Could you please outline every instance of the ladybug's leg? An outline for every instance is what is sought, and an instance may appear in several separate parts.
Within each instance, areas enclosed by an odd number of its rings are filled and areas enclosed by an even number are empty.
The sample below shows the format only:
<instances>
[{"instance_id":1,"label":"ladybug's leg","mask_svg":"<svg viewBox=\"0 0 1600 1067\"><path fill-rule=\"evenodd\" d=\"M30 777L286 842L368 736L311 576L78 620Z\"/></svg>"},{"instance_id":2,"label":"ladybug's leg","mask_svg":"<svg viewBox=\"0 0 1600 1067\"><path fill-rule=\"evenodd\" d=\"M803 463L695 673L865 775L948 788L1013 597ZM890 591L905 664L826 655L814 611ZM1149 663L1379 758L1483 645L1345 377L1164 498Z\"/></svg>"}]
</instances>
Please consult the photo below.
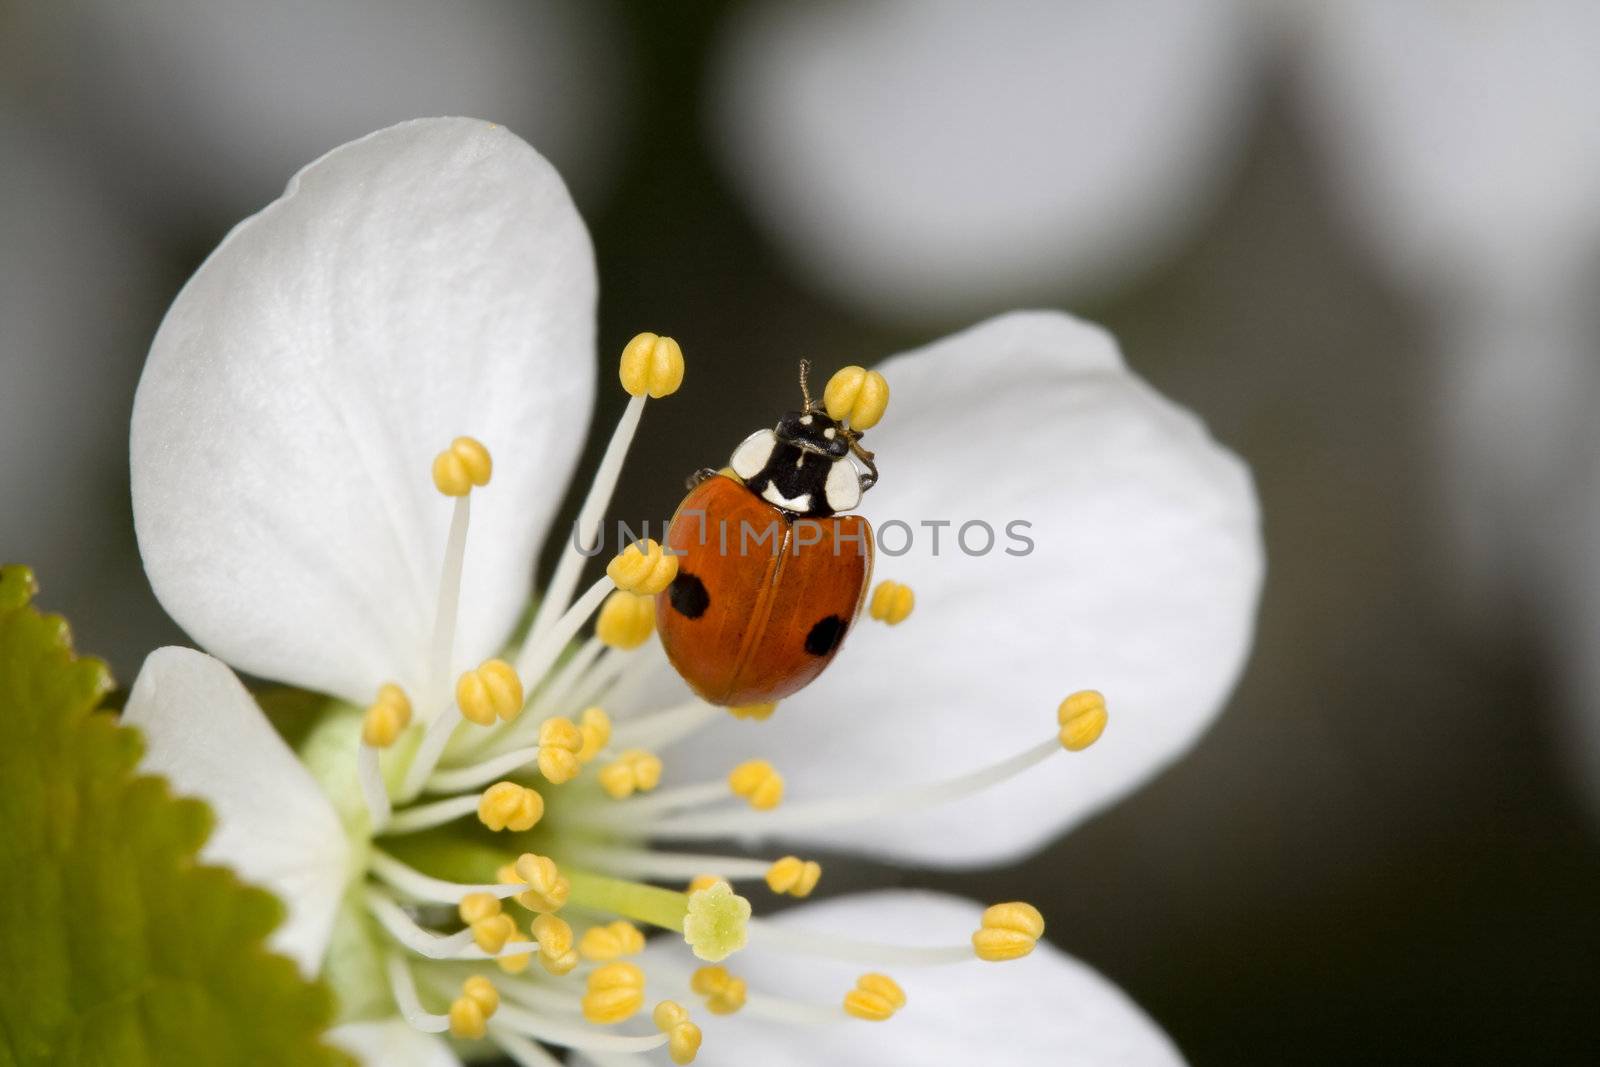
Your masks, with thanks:
<instances>
[{"instance_id":1,"label":"ladybug's leg","mask_svg":"<svg viewBox=\"0 0 1600 1067\"><path fill-rule=\"evenodd\" d=\"M712 468L702 467L697 470L687 477L685 483L686 489L693 489L710 478L716 476L719 472Z\"/></svg>"}]
</instances>

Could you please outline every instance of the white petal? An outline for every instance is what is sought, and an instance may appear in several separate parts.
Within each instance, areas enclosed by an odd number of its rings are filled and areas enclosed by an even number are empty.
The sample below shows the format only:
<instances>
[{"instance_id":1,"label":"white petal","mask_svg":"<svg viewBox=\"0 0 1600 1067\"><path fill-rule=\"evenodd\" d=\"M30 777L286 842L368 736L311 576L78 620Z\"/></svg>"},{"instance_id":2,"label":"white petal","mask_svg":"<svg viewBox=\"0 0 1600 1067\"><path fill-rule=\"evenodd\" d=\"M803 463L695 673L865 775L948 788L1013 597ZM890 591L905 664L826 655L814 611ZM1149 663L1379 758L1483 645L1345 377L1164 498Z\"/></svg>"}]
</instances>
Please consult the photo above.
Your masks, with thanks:
<instances>
[{"instance_id":1,"label":"white petal","mask_svg":"<svg viewBox=\"0 0 1600 1067\"><path fill-rule=\"evenodd\" d=\"M1567 271L1588 265L1600 234L1600 72L1591 45L1600 33L1600 8L1587 0L1530 0L1513 4L1464 4L1451 0L1358 0L1349 3L1295 6L1309 18L1308 106L1340 177L1329 187L1351 198L1352 217L1404 275L1433 283L1483 275L1502 287L1538 286Z\"/></svg>"},{"instance_id":2,"label":"white petal","mask_svg":"<svg viewBox=\"0 0 1600 1067\"><path fill-rule=\"evenodd\" d=\"M150 654L131 691L123 719L143 732L147 746L140 770L167 777L176 792L205 800L215 812L216 826L200 855L205 862L231 866L242 879L275 893L287 907L288 917L269 939L272 947L296 960L308 975L318 970L350 870L349 848L337 815L320 788L270 725L251 696L224 663L194 650L167 646Z\"/></svg>"},{"instance_id":3,"label":"white petal","mask_svg":"<svg viewBox=\"0 0 1600 1067\"><path fill-rule=\"evenodd\" d=\"M423 672L451 504L432 488L431 458L457 434L477 436L494 453L494 481L474 495L455 664L470 664L497 650L527 597L535 553L563 490L587 421L593 388L595 272L589 239L557 175L539 155L505 129L466 118L404 123L335 150L297 175L283 198L236 228L183 289L159 331L136 396L132 438L132 484L137 534L152 584L165 607L203 647L242 669L364 703L385 679L416 689Z\"/></svg>"},{"instance_id":4,"label":"white petal","mask_svg":"<svg viewBox=\"0 0 1600 1067\"><path fill-rule=\"evenodd\" d=\"M922 968L885 968L907 994L907 1005L891 1019L877 1024L848 1019L833 1025L799 1028L761 1019L749 1010L725 1017L695 1014L705 1034L697 1065L758 1064L769 1067L827 1064L831 1067L875 1067L882 1064L982 1064L989 1067L1177 1067L1185 1061L1164 1033L1118 988L1086 966L1042 941L1028 958L998 964L978 963ZM775 922L829 934L895 944L961 944L979 926L980 905L940 894L900 890L843 897L786 911ZM803 1002L837 1004L867 967L795 960L750 948L725 963L747 982L752 992L783 995ZM670 954L682 967L683 948L664 939L652 942L645 958Z\"/></svg>"},{"instance_id":5,"label":"white petal","mask_svg":"<svg viewBox=\"0 0 1600 1067\"><path fill-rule=\"evenodd\" d=\"M1136 788L1186 750L1220 711L1248 651L1264 562L1253 489L1245 466L1213 441L1194 417L1169 402L1124 368L1112 338L1095 326L1055 313L1015 313L883 363L893 395L887 417L866 436L883 476L861 508L877 529L879 551L874 578L908 582L918 597L911 619L892 629L861 616L832 667L763 723L724 721L668 760L668 770L688 781L750 755L767 755L786 774L791 802L937 779L990 763L1053 735L1056 705L1071 691L1097 687L1108 697L1111 724L1089 751L1061 756L977 797L908 817L880 818L809 834L815 841L915 861L962 864L1001 860L1028 851ZM966 555L957 538L967 522L988 522L996 545L987 555ZM1035 546L1029 554L1007 528L1019 519ZM988 538L974 526L965 541L976 552ZM935 555L930 521L947 521Z\"/></svg>"},{"instance_id":6,"label":"white petal","mask_svg":"<svg viewBox=\"0 0 1600 1067\"><path fill-rule=\"evenodd\" d=\"M328 1032L328 1041L352 1054L368 1067L459 1067L461 1062L442 1038L417 1031L400 1019L378 1022L354 1023L336 1027Z\"/></svg>"},{"instance_id":7,"label":"white petal","mask_svg":"<svg viewBox=\"0 0 1600 1067\"><path fill-rule=\"evenodd\" d=\"M1231 169L1245 124L1256 51L1243 8L1233 0L1163 0L1138 4L1002 2L981 4L895 0L866 5L762 4L735 21L721 51L714 144L758 216L814 283L872 315L915 314L958 319L1016 304L1018 295L1105 289L1160 261L1202 216Z\"/></svg>"}]
</instances>

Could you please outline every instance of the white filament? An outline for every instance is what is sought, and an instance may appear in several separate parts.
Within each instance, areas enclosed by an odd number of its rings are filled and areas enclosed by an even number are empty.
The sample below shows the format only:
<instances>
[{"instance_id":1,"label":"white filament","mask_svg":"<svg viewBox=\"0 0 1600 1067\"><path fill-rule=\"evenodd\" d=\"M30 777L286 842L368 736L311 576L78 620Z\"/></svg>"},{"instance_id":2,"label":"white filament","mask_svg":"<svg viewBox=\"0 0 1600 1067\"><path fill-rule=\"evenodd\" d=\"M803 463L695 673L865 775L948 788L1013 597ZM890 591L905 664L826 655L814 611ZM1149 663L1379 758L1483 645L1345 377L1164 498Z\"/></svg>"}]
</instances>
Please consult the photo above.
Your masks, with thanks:
<instances>
[{"instance_id":1,"label":"white filament","mask_svg":"<svg viewBox=\"0 0 1600 1067\"><path fill-rule=\"evenodd\" d=\"M538 638L530 637L519 654L516 670L526 689L532 689L541 681L545 674L577 632L599 608L615 586L608 577L601 577Z\"/></svg>"},{"instance_id":2,"label":"white filament","mask_svg":"<svg viewBox=\"0 0 1600 1067\"><path fill-rule=\"evenodd\" d=\"M474 795L452 798L403 810L393 816L388 823L385 832L389 834L401 834L422 831L477 812L480 797Z\"/></svg>"},{"instance_id":3,"label":"white filament","mask_svg":"<svg viewBox=\"0 0 1600 1067\"><path fill-rule=\"evenodd\" d=\"M539 1015L521 1008L502 1004L495 1017L501 1027L543 1041L583 1051L620 1052L647 1052L666 1045L669 1038L664 1034L635 1037L609 1034L591 1029L585 1026Z\"/></svg>"},{"instance_id":4,"label":"white filament","mask_svg":"<svg viewBox=\"0 0 1600 1067\"><path fill-rule=\"evenodd\" d=\"M617 877L639 879L688 879L708 873L730 880L763 879L772 864L764 860L708 854L676 853L596 845L576 845L563 851L576 864Z\"/></svg>"},{"instance_id":5,"label":"white filament","mask_svg":"<svg viewBox=\"0 0 1600 1067\"><path fill-rule=\"evenodd\" d=\"M816 931L752 919L747 927L751 945L780 951L787 954L875 966L924 966L966 962L976 958L972 945L921 946L900 946L839 937Z\"/></svg>"},{"instance_id":6,"label":"white filament","mask_svg":"<svg viewBox=\"0 0 1600 1067\"><path fill-rule=\"evenodd\" d=\"M409 967L399 953L388 954L387 967L390 988L399 1011L409 1025L422 1032L439 1033L449 1029L449 1016L429 1013L421 1005Z\"/></svg>"},{"instance_id":7,"label":"white filament","mask_svg":"<svg viewBox=\"0 0 1600 1067\"><path fill-rule=\"evenodd\" d=\"M421 901L457 905L466 894L482 892L504 900L528 889L527 883L467 884L451 882L430 877L401 862L383 851L374 848L369 858L369 869L382 880L409 897Z\"/></svg>"},{"instance_id":8,"label":"white filament","mask_svg":"<svg viewBox=\"0 0 1600 1067\"><path fill-rule=\"evenodd\" d=\"M537 745L512 750L468 766L437 771L427 780L425 788L430 792L454 792L477 788L519 768L536 762L540 750Z\"/></svg>"},{"instance_id":9,"label":"white filament","mask_svg":"<svg viewBox=\"0 0 1600 1067\"><path fill-rule=\"evenodd\" d=\"M375 834L383 832L390 819L391 807L386 784L383 778L379 762L379 750L363 742L358 749L357 760L358 779L371 822L371 831Z\"/></svg>"}]
</instances>

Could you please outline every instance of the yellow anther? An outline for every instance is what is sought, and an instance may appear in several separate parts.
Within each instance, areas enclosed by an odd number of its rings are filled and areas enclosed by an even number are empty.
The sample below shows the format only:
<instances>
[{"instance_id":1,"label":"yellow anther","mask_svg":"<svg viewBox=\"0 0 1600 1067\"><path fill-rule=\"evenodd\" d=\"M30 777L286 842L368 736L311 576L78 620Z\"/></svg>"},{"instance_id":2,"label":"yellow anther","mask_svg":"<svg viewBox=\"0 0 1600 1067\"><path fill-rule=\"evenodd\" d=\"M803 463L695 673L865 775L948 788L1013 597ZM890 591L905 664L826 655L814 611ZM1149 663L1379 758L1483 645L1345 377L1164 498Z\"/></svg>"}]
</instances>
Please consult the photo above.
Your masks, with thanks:
<instances>
[{"instance_id":1,"label":"yellow anther","mask_svg":"<svg viewBox=\"0 0 1600 1067\"><path fill-rule=\"evenodd\" d=\"M749 920L752 910L749 901L735 893L727 882L718 882L705 889L690 894L683 926L684 938L696 957L709 963L716 963L744 947L747 941Z\"/></svg>"},{"instance_id":2,"label":"yellow anther","mask_svg":"<svg viewBox=\"0 0 1600 1067\"><path fill-rule=\"evenodd\" d=\"M412 718L412 706L404 691L394 683L386 683L380 687L377 698L366 710L363 722L362 739L369 746L383 748L392 745L409 725Z\"/></svg>"},{"instance_id":3,"label":"yellow anther","mask_svg":"<svg viewBox=\"0 0 1600 1067\"><path fill-rule=\"evenodd\" d=\"M630 1018L643 1006L645 979L642 970L632 963L618 962L602 966L589 975L586 993L582 1000L583 1015L589 1022L600 1024L614 1024Z\"/></svg>"},{"instance_id":4,"label":"yellow anther","mask_svg":"<svg viewBox=\"0 0 1600 1067\"><path fill-rule=\"evenodd\" d=\"M869 604L869 613L872 618L892 626L904 621L913 611L915 603L914 593L909 586L890 580L884 580L875 588Z\"/></svg>"},{"instance_id":5,"label":"yellow anther","mask_svg":"<svg viewBox=\"0 0 1600 1067\"><path fill-rule=\"evenodd\" d=\"M1024 902L1010 902L990 906L982 913L981 928L972 935L972 943L977 956L982 960L996 962L1016 959L1028 955L1044 932L1045 922L1040 912L1033 906Z\"/></svg>"},{"instance_id":6,"label":"yellow anther","mask_svg":"<svg viewBox=\"0 0 1600 1067\"><path fill-rule=\"evenodd\" d=\"M520 975L530 966L532 959L532 953L523 952L511 955L500 955L496 957L496 963L503 972L510 975Z\"/></svg>"},{"instance_id":7,"label":"yellow anther","mask_svg":"<svg viewBox=\"0 0 1600 1067\"><path fill-rule=\"evenodd\" d=\"M678 571L679 557L665 552L660 544L651 538L641 542L633 542L611 560L606 569L607 576L621 589L643 595L654 595L662 592L671 584Z\"/></svg>"},{"instance_id":8,"label":"yellow anther","mask_svg":"<svg viewBox=\"0 0 1600 1067\"><path fill-rule=\"evenodd\" d=\"M574 948L574 936L570 925L554 914L542 914L536 917L531 927L532 935L541 948L539 952L541 965L550 973L556 975L565 975L575 968L579 961L579 954Z\"/></svg>"},{"instance_id":9,"label":"yellow anther","mask_svg":"<svg viewBox=\"0 0 1600 1067\"><path fill-rule=\"evenodd\" d=\"M491 1017L499 1007L500 999L497 989L487 977L480 975L473 975L465 980L462 987L462 996L470 999L477 1003L486 1017Z\"/></svg>"},{"instance_id":10,"label":"yellow anther","mask_svg":"<svg viewBox=\"0 0 1600 1067\"><path fill-rule=\"evenodd\" d=\"M570 891L570 885L567 879L561 875L554 861L550 858L525 852L515 863L514 878L508 881L526 883L529 888L515 896L518 903L531 911L546 913L556 912L565 904Z\"/></svg>"},{"instance_id":11,"label":"yellow anther","mask_svg":"<svg viewBox=\"0 0 1600 1067\"><path fill-rule=\"evenodd\" d=\"M466 996L460 996L453 1001L448 1012L449 1028L451 1035L457 1038L474 1040L482 1038L485 1034L487 1017L481 1006L474 1000Z\"/></svg>"},{"instance_id":12,"label":"yellow anther","mask_svg":"<svg viewBox=\"0 0 1600 1067\"><path fill-rule=\"evenodd\" d=\"M623 388L632 396L638 397L647 394L653 398L660 398L674 393L682 383L685 367L681 348L674 339L645 332L635 336L625 347L620 360L619 377Z\"/></svg>"},{"instance_id":13,"label":"yellow anther","mask_svg":"<svg viewBox=\"0 0 1600 1067\"><path fill-rule=\"evenodd\" d=\"M774 862L766 872L765 881L772 892L802 898L809 896L816 886L821 875L821 866L814 861L804 861L794 856L785 856Z\"/></svg>"},{"instance_id":14,"label":"yellow anther","mask_svg":"<svg viewBox=\"0 0 1600 1067\"><path fill-rule=\"evenodd\" d=\"M513 667L502 659L492 659L460 675L456 687L456 701L462 715L469 720L480 725L491 725L498 718L509 721L521 714L524 700L523 686Z\"/></svg>"},{"instance_id":15,"label":"yellow anther","mask_svg":"<svg viewBox=\"0 0 1600 1067\"><path fill-rule=\"evenodd\" d=\"M592 927L583 934L578 950L583 958L594 961L606 962L641 952L644 947L644 936L634 925L624 920L617 920L603 926Z\"/></svg>"},{"instance_id":16,"label":"yellow anther","mask_svg":"<svg viewBox=\"0 0 1600 1067\"><path fill-rule=\"evenodd\" d=\"M485 446L472 437L456 437L448 448L437 454L432 465L432 476L437 490L447 496L458 497L467 495L473 487L482 487L488 483L492 474L492 459Z\"/></svg>"},{"instance_id":17,"label":"yellow anther","mask_svg":"<svg viewBox=\"0 0 1600 1067\"><path fill-rule=\"evenodd\" d=\"M1089 747L1097 741L1107 725L1108 715L1103 694L1094 690L1084 690L1072 694L1063 701L1058 709L1058 721L1060 725L1059 739L1064 748L1070 751L1080 751Z\"/></svg>"},{"instance_id":18,"label":"yellow anther","mask_svg":"<svg viewBox=\"0 0 1600 1067\"><path fill-rule=\"evenodd\" d=\"M746 799L751 806L759 810L769 810L778 806L782 799L784 787L783 778L769 762L757 759L745 762L735 767L728 777L728 785L733 793Z\"/></svg>"},{"instance_id":19,"label":"yellow anther","mask_svg":"<svg viewBox=\"0 0 1600 1067\"><path fill-rule=\"evenodd\" d=\"M725 967L715 965L698 968L691 977L691 989L697 994L705 998L708 1010L715 1015L733 1014L744 1006L747 995L747 984L744 979L732 975Z\"/></svg>"},{"instance_id":20,"label":"yellow anther","mask_svg":"<svg viewBox=\"0 0 1600 1067\"><path fill-rule=\"evenodd\" d=\"M515 922L512 917L503 913L496 913L469 923L474 942L482 951L491 955L498 953L517 933Z\"/></svg>"},{"instance_id":21,"label":"yellow anther","mask_svg":"<svg viewBox=\"0 0 1600 1067\"><path fill-rule=\"evenodd\" d=\"M515 861L501 865L497 870L496 881L502 884L510 884L519 883L523 880L517 870Z\"/></svg>"},{"instance_id":22,"label":"yellow anther","mask_svg":"<svg viewBox=\"0 0 1600 1067\"><path fill-rule=\"evenodd\" d=\"M545 808L543 799L537 791L510 781L501 781L491 786L481 795L478 806L478 816L481 822L492 831L510 830L519 832L529 830L542 819Z\"/></svg>"},{"instance_id":23,"label":"yellow anther","mask_svg":"<svg viewBox=\"0 0 1600 1067\"><path fill-rule=\"evenodd\" d=\"M763 721L771 717L777 706L776 702L727 707L728 712L738 719L751 719L759 721Z\"/></svg>"},{"instance_id":24,"label":"yellow anther","mask_svg":"<svg viewBox=\"0 0 1600 1067\"><path fill-rule=\"evenodd\" d=\"M687 893L692 894L701 890L706 889L717 883L727 881L720 876L713 874L702 874L694 877L689 883L686 889Z\"/></svg>"},{"instance_id":25,"label":"yellow anther","mask_svg":"<svg viewBox=\"0 0 1600 1067\"><path fill-rule=\"evenodd\" d=\"M885 1021L906 1004L906 996L897 983L885 975L873 973L860 976L855 988L845 995L843 1006L845 1011L852 1016L869 1021Z\"/></svg>"},{"instance_id":26,"label":"yellow anther","mask_svg":"<svg viewBox=\"0 0 1600 1067\"><path fill-rule=\"evenodd\" d=\"M669 1050L674 1063L682 1065L693 1062L702 1041L701 1030L690 1020L689 1013L675 1001L663 1001L657 1004L652 1014L652 1020L658 1029L669 1037Z\"/></svg>"},{"instance_id":27,"label":"yellow anther","mask_svg":"<svg viewBox=\"0 0 1600 1067\"><path fill-rule=\"evenodd\" d=\"M854 429L864 431L875 425L881 420L889 402L889 390L886 380L879 372L866 370L858 366L848 366L835 373L830 379L824 391L824 405L829 416L837 421L846 422Z\"/></svg>"},{"instance_id":28,"label":"yellow anther","mask_svg":"<svg viewBox=\"0 0 1600 1067\"><path fill-rule=\"evenodd\" d=\"M596 636L607 646L623 650L630 650L643 644L655 630L655 604L653 598L619 589L611 593L601 608L596 624Z\"/></svg>"},{"instance_id":29,"label":"yellow anther","mask_svg":"<svg viewBox=\"0 0 1600 1067\"><path fill-rule=\"evenodd\" d=\"M618 758L601 769L597 776L602 789L611 797L620 801L638 792L649 792L659 784L662 771L662 763L659 757L644 749L629 749L619 754Z\"/></svg>"},{"instance_id":30,"label":"yellow anther","mask_svg":"<svg viewBox=\"0 0 1600 1067\"><path fill-rule=\"evenodd\" d=\"M458 915L464 923L471 924L502 913L503 909L501 901L492 894L485 892L476 892L465 895L458 904Z\"/></svg>"},{"instance_id":31,"label":"yellow anther","mask_svg":"<svg viewBox=\"0 0 1600 1067\"><path fill-rule=\"evenodd\" d=\"M539 749L538 764L541 774L553 784L562 784L576 777L581 769L579 754L584 742L583 734L579 727L567 718L557 716L541 722L538 738Z\"/></svg>"},{"instance_id":32,"label":"yellow anther","mask_svg":"<svg viewBox=\"0 0 1600 1067\"><path fill-rule=\"evenodd\" d=\"M578 755L579 763L584 764L590 763L609 742L611 735L611 721L606 712L597 705L583 710L580 716L579 725L583 740Z\"/></svg>"}]
</instances>

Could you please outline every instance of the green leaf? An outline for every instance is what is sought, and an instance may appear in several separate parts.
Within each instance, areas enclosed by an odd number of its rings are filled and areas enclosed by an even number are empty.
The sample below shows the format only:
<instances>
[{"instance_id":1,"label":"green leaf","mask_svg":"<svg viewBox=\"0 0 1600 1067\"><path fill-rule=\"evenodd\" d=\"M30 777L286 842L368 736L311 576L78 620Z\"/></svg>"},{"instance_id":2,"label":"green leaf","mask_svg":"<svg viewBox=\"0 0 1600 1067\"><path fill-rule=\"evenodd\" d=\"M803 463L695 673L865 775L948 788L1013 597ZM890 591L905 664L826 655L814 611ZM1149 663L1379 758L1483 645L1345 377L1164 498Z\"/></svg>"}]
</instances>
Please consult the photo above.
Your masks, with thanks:
<instances>
[{"instance_id":1,"label":"green leaf","mask_svg":"<svg viewBox=\"0 0 1600 1067\"><path fill-rule=\"evenodd\" d=\"M36 584L26 567L0 567L0 932L0 1067L37 1064L136 1067L179 1064L348 1065L350 1058L320 1042L333 1013L332 996L322 984L305 980L292 962L265 949L264 940L283 918L282 904L266 891L244 885L228 870L200 865L195 857L213 825L209 808L198 800L174 798L164 780L135 773L143 743L137 731L96 710L112 682L101 662L74 656L66 622L30 607Z\"/></svg>"}]
</instances>

